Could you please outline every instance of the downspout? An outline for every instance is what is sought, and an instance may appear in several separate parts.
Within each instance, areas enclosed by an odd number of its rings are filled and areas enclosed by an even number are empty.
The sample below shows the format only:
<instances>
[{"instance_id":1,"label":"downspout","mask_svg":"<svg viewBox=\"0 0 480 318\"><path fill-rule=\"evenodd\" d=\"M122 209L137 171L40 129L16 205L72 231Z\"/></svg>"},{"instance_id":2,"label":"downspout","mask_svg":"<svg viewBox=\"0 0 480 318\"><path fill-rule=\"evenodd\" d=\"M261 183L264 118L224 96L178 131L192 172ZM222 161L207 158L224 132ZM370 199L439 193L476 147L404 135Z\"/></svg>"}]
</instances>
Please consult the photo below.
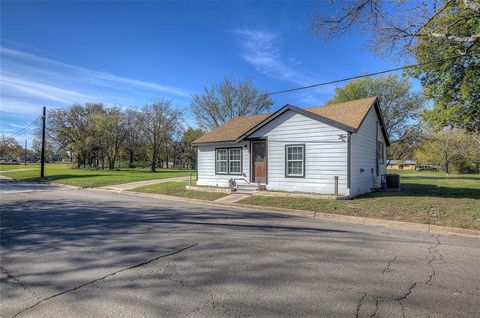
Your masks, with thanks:
<instances>
[{"instance_id":1,"label":"downspout","mask_svg":"<svg viewBox=\"0 0 480 318\"><path fill-rule=\"evenodd\" d=\"M351 187L351 144L351 132L347 132L347 186L348 194L350 197Z\"/></svg>"}]
</instances>

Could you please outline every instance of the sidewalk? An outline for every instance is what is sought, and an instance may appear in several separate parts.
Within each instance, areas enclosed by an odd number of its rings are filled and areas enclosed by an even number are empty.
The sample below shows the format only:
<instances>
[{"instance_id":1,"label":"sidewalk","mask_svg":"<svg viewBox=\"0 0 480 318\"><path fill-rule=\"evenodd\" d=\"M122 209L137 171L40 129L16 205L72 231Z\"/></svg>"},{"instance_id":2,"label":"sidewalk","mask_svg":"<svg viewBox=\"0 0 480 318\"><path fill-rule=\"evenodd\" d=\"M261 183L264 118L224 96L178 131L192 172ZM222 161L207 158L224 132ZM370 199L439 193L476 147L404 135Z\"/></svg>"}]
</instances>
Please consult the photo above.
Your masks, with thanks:
<instances>
[{"instance_id":1,"label":"sidewalk","mask_svg":"<svg viewBox=\"0 0 480 318\"><path fill-rule=\"evenodd\" d=\"M6 173L11 172L24 171L35 170L39 170L39 168L23 168L19 169L5 170L0 170L0 173Z\"/></svg>"},{"instance_id":2,"label":"sidewalk","mask_svg":"<svg viewBox=\"0 0 480 318\"><path fill-rule=\"evenodd\" d=\"M145 186L152 185L165 182L178 181L188 181L190 177L186 176L184 177L167 178L161 179L157 179L141 181L126 183L100 187L100 189L103 189L119 191L125 191L135 189L135 188Z\"/></svg>"},{"instance_id":3,"label":"sidewalk","mask_svg":"<svg viewBox=\"0 0 480 318\"><path fill-rule=\"evenodd\" d=\"M236 194L234 193L218 199L213 202L226 203L234 203L242 200L251 196L248 194Z\"/></svg>"}]
</instances>

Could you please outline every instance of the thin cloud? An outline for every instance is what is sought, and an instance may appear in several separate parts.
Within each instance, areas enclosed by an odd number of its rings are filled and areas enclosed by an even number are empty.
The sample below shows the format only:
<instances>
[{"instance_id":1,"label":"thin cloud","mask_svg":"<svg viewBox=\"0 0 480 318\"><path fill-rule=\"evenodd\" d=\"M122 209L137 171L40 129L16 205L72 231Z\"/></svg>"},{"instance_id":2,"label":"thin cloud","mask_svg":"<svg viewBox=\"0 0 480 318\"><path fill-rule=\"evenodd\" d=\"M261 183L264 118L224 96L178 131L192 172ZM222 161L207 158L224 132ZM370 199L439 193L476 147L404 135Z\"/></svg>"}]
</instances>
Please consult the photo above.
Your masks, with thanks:
<instances>
[{"instance_id":1,"label":"thin cloud","mask_svg":"<svg viewBox=\"0 0 480 318\"><path fill-rule=\"evenodd\" d=\"M301 61L293 57L284 57L281 53L278 35L272 32L248 29L234 30L234 32L237 36L242 48L241 57L247 62L253 65L259 71L264 74L273 78L290 82L300 85L307 85L319 80L318 77L310 72L300 69Z\"/></svg>"},{"instance_id":2,"label":"thin cloud","mask_svg":"<svg viewBox=\"0 0 480 318\"><path fill-rule=\"evenodd\" d=\"M172 95L187 97L190 97L192 92L188 90L176 87L149 82L118 76L106 72L102 72L73 65L24 52L2 47L0 50L0 54L10 56L21 59L28 62L32 62L36 64L40 63L51 68L56 69L64 73L59 75L70 75L67 73L78 73L86 77L86 80L101 85L108 87L115 87L115 85L119 83L128 84L146 90L154 90L158 93L166 93Z\"/></svg>"},{"instance_id":3,"label":"thin cloud","mask_svg":"<svg viewBox=\"0 0 480 318\"><path fill-rule=\"evenodd\" d=\"M302 61L295 57L286 56L281 52L280 41L278 34L268 31L251 29L238 29L233 31L242 48L241 56L243 60L252 65L261 73L275 79L291 83L297 86L301 86L310 85L321 81L321 77L314 73L304 69ZM336 87L332 85L312 89L307 93L302 92L300 98L301 103L311 104L325 99L325 95L331 95Z\"/></svg>"}]
</instances>

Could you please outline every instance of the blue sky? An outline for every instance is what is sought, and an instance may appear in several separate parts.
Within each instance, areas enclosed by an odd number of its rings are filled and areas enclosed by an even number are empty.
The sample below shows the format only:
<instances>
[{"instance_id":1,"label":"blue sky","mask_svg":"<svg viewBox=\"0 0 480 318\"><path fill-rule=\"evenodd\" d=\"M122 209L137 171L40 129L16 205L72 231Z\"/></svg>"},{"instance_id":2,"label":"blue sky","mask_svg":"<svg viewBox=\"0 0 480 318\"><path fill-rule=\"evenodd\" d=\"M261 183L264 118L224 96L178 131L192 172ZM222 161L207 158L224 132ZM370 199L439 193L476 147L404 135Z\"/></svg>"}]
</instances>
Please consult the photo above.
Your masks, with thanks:
<instances>
[{"instance_id":1,"label":"blue sky","mask_svg":"<svg viewBox=\"0 0 480 318\"><path fill-rule=\"evenodd\" d=\"M200 93L205 86L210 86L222 81L225 76L241 79L249 78L262 90L273 91L326 81L394 67L398 63L376 57L366 49L367 36L354 31L328 43L309 31L310 17L316 12L328 12L329 8L327 1L297 2L290 1L278 2L129 2L125 1L31 2L1 1L1 84L0 133L10 134L18 131L40 115L42 105L51 108L67 107L71 104L98 101L108 105L141 106L157 97L173 98L174 106L184 109L186 115L185 126L195 126L188 111L191 94ZM335 85L274 96L274 110L288 103L303 107L321 105L333 95ZM32 135L18 135L19 142Z\"/></svg>"}]
</instances>

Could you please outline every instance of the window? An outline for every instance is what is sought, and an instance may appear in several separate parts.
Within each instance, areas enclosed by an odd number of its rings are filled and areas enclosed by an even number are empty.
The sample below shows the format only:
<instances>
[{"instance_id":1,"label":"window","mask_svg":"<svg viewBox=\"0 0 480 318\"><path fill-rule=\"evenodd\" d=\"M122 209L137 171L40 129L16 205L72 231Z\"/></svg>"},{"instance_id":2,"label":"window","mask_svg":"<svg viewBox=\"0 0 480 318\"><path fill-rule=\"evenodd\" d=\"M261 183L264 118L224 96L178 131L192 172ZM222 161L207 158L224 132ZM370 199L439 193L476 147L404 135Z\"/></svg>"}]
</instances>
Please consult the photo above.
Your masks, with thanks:
<instances>
[{"instance_id":1,"label":"window","mask_svg":"<svg viewBox=\"0 0 480 318\"><path fill-rule=\"evenodd\" d=\"M216 174L231 174L240 175L242 172L242 155L241 153L242 149L237 147L238 148L232 148L216 149L216 160L215 164L216 168Z\"/></svg>"},{"instance_id":2,"label":"window","mask_svg":"<svg viewBox=\"0 0 480 318\"><path fill-rule=\"evenodd\" d=\"M241 174L241 148L231 148L233 149L229 149L229 173L232 174Z\"/></svg>"},{"instance_id":3,"label":"window","mask_svg":"<svg viewBox=\"0 0 480 318\"><path fill-rule=\"evenodd\" d=\"M305 145L286 145L286 177L304 177L305 175L304 167L305 163Z\"/></svg>"},{"instance_id":4,"label":"window","mask_svg":"<svg viewBox=\"0 0 480 318\"><path fill-rule=\"evenodd\" d=\"M219 174L227 174L227 170L228 156L227 149L217 149L216 152L216 173Z\"/></svg>"},{"instance_id":5,"label":"window","mask_svg":"<svg viewBox=\"0 0 480 318\"><path fill-rule=\"evenodd\" d=\"M384 143L382 142L378 142L377 151L377 157L379 164L384 164L385 162L385 154Z\"/></svg>"}]
</instances>

